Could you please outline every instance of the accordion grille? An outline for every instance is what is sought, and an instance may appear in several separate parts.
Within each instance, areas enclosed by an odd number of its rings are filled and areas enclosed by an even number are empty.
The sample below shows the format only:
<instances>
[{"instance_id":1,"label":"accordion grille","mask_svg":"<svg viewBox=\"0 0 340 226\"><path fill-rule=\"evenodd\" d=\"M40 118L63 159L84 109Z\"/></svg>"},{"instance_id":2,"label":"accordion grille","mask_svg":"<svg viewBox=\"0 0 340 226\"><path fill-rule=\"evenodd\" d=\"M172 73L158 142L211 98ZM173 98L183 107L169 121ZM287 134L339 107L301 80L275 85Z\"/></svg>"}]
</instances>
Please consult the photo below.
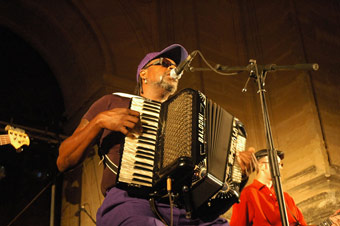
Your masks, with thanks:
<instances>
[{"instance_id":1,"label":"accordion grille","mask_svg":"<svg viewBox=\"0 0 340 226\"><path fill-rule=\"evenodd\" d=\"M193 102L193 96L189 93L183 93L168 105L168 109L164 134L164 151L163 155L162 168L166 167L178 158L183 156L187 157L191 157L192 141L193 114L192 110Z\"/></svg>"}]
</instances>

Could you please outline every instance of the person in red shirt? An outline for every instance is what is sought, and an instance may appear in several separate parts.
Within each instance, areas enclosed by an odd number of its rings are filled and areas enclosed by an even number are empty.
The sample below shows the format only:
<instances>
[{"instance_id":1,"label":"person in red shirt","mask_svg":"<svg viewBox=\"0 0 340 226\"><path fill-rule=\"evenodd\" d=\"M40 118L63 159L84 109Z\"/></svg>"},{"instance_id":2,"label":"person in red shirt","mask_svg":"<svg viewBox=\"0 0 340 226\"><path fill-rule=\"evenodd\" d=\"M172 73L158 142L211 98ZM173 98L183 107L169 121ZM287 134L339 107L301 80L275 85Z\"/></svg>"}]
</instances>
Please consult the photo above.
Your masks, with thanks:
<instances>
[{"instance_id":1,"label":"person in red shirt","mask_svg":"<svg viewBox=\"0 0 340 226\"><path fill-rule=\"evenodd\" d=\"M272 182L267 150L263 149L255 153L255 156L258 162L258 166L256 170L256 176L253 183L244 188L241 194L239 203L233 205L232 214L230 225L233 226L243 226L254 225L252 226L282 225L278 203ZM288 193L284 192L284 197L287 209L288 220L290 225L307 225L307 224L301 212L295 203L293 199ZM280 169L283 167L282 160L285 154L281 151L277 151Z\"/></svg>"}]
</instances>

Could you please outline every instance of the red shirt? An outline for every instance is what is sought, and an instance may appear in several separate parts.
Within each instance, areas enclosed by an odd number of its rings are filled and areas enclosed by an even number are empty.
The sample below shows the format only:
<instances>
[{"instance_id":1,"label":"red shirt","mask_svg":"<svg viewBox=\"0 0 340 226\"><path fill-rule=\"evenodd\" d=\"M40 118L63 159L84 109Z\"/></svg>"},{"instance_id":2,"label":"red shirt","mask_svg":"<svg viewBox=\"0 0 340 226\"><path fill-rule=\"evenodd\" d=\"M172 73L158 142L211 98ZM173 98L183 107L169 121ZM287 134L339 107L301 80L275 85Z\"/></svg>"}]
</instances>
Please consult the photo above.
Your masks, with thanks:
<instances>
[{"instance_id":1,"label":"red shirt","mask_svg":"<svg viewBox=\"0 0 340 226\"><path fill-rule=\"evenodd\" d=\"M254 180L252 184L249 185L242 190L240 199L240 203L233 205L232 215L230 223L231 226L246 226L250 225L257 226L267 226L271 225L280 226L282 225L278 203L273 187L270 189L265 185L261 183L257 180ZM284 197L287 209L287 213L288 219L290 225L298 225L297 223L293 223L298 221L301 225L307 225L301 212L295 204L294 199L284 192Z\"/></svg>"}]
</instances>

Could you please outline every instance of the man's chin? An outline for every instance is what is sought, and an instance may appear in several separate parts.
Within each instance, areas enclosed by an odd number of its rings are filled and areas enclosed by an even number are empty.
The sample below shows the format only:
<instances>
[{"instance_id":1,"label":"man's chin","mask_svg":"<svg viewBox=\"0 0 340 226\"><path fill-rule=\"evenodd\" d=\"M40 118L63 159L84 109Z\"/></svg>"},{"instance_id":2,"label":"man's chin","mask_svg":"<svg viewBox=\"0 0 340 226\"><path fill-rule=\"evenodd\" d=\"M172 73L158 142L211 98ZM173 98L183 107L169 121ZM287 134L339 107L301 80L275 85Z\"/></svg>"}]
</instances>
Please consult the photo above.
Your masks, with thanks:
<instances>
[{"instance_id":1,"label":"man's chin","mask_svg":"<svg viewBox=\"0 0 340 226\"><path fill-rule=\"evenodd\" d=\"M177 89L177 82L176 84L164 83L163 82L162 87L171 95L175 93Z\"/></svg>"},{"instance_id":2,"label":"man's chin","mask_svg":"<svg viewBox=\"0 0 340 226\"><path fill-rule=\"evenodd\" d=\"M178 83L178 79L174 78L169 75L168 75L163 78L163 79L170 82L174 83Z\"/></svg>"}]
</instances>

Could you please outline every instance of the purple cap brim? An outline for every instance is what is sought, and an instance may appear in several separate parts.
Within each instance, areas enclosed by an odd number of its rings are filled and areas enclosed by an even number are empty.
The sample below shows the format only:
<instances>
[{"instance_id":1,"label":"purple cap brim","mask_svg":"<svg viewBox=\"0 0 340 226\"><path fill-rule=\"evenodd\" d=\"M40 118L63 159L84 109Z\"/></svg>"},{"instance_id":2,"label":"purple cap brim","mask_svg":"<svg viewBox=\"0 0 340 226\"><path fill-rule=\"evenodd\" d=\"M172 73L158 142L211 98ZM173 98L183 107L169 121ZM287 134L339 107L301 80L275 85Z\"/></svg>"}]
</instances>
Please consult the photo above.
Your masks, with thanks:
<instances>
[{"instance_id":1,"label":"purple cap brim","mask_svg":"<svg viewBox=\"0 0 340 226\"><path fill-rule=\"evenodd\" d=\"M187 58L188 54L187 50L182 46L179 44L172 44L161 51L159 52L152 52L147 54L139 64L137 70L137 76L136 74L137 82L138 82L141 69L152 60L161 57L165 57L173 60L177 65Z\"/></svg>"}]
</instances>

